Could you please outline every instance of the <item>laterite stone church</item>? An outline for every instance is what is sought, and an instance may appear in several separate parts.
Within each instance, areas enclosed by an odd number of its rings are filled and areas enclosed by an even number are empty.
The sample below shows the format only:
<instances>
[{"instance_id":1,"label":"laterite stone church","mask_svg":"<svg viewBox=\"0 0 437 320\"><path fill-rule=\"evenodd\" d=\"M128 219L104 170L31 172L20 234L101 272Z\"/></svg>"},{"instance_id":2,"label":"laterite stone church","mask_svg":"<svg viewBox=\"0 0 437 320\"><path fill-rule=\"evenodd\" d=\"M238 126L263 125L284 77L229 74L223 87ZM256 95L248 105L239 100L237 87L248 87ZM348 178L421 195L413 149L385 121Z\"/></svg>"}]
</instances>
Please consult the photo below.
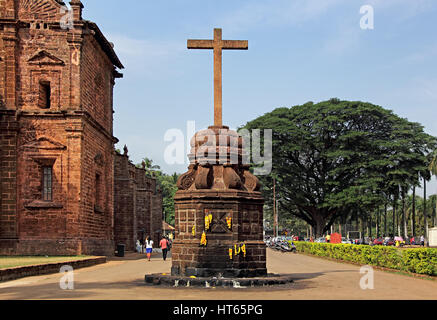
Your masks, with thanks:
<instances>
[{"instance_id":1,"label":"laterite stone church","mask_svg":"<svg viewBox=\"0 0 437 320\"><path fill-rule=\"evenodd\" d=\"M140 205L128 207L126 199L134 198L135 187L124 189L122 184L129 180L132 186L146 173L143 169L131 170L132 174L123 179L127 167L119 163L128 160L127 155L116 165L114 146L118 141L113 134L113 90L116 79L123 77L119 71L123 66L116 54L112 44L105 37L96 24L82 18L83 4L78 0L71 0L68 13L64 2L57 0L0 0L0 255L76 255L80 254L113 255L115 246L119 242L127 245L127 250L133 250L134 241L141 235L152 235L155 239L159 238L162 219L162 197L154 181L149 181L147 193L155 197L144 198ZM146 220L148 224L136 222Z\"/></svg>"}]
</instances>

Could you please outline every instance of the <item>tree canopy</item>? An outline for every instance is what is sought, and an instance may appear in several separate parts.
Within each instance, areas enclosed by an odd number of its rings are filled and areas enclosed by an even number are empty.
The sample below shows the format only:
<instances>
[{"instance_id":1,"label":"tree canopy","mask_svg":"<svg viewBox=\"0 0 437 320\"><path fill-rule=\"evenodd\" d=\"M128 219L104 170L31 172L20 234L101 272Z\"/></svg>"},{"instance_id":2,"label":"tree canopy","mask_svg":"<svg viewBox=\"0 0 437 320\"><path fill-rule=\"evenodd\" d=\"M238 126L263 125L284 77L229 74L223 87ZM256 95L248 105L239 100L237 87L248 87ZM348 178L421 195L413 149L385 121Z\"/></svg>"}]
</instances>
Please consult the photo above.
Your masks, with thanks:
<instances>
[{"instance_id":1,"label":"tree canopy","mask_svg":"<svg viewBox=\"0 0 437 320\"><path fill-rule=\"evenodd\" d=\"M157 180L157 187L161 190L163 199L163 212L165 221L171 225L174 225L175 212L174 205L174 197L177 190L177 181L180 175L176 173L169 175L161 171L160 165L154 165L152 159L146 157L141 161L143 162L136 165L139 168L144 168L145 173L148 177L153 178Z\"/></svg>"},{"instance_id":2,"label":"tree canopy","mask_svg":"<svg viewBox=\"0 0 437 320\"><path fill-rule=\"evenodd\" d=\"M245 129L273 129L273 167L271 175L259 177L265 186L264 190L266 198L272 198L271 182L272 176L276 178L277 198L282 209L310 224L318 236L327 231L336 219L354 212L363 212L387 202L388 197L397 197L401 191L413 185L419 185L420 173L428 170L430 153L436 148L436 138L425 133L422 125L397 116L391 111L369 103L354 101L341 101L337 98L315 104L311 102L289 108L279 108L245 124Z\"/></svg>"}]
</instances>

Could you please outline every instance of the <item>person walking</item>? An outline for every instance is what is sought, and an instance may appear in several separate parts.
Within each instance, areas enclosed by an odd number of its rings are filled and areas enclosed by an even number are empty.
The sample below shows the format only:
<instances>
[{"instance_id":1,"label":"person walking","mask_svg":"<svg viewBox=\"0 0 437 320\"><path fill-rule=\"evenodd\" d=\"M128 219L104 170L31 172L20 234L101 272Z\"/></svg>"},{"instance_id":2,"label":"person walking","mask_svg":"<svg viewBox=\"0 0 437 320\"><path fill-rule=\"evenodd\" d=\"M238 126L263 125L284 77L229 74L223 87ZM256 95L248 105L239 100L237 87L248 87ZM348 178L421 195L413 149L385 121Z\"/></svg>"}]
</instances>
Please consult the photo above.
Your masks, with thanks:
<instances>
[{"instance_id":1,"label":"person walking","mask_svg":"<svg viewBox=\"0 0 437 320\"><path fill-rule=\"evenodd\" d=\"M422 235L421 234L420 241L421 246L424 246L424 236Z\"/></svg>"},{"instance_id":2,"label":"person walking","mask_svg":"<svg viewBox=\"0 0 437 320\"><path fill-rule=\"evenodd\" d=\"M142 247L140 243L140 240L137 240L136 243L136 250L138 253L142 253Z\"/></svg>"},{"instance_id":3,"label":"person walking","mask_svg":"<svg viewBox=\"0 0 437 320\"><path fill-rule=\"evenodd\" d=\"M415 238L412 236L410 240L410 244L413 245L415 245Z\"/></svg>"},{"instance_id":4,"label":"person walking","mask_svg":"<svg viewBox=\"0 0 437 320\"><path fill-rule=\"evenodd\" d=\"M149 262L150 260L151 262L151 256L153 249L153 241L149 235L146 240L146 244L145 242L146 248L146 254Z\"/></svg>"},{"instance_id":5,"label":"person walking","mask_svg":"<svg viewBox=\"0 0 437 320\"><path fill-rule=\"evenodd\" d=\"M139 253L144 253L144 239L143 235L140 239L141 252Z\"/></svg>"},{"instance_id":6,"label":"person walking","mask_svg":"<svg viewBox=\"0 0 437 320\"><path fill-rule=\"evenodd\" d=\"M163 258L164 261L166 261L167 254L169 245L169 243L165 236L162 236L162 238L160 242L160 246L162 250Z\"/></svg>"}]
</instances>

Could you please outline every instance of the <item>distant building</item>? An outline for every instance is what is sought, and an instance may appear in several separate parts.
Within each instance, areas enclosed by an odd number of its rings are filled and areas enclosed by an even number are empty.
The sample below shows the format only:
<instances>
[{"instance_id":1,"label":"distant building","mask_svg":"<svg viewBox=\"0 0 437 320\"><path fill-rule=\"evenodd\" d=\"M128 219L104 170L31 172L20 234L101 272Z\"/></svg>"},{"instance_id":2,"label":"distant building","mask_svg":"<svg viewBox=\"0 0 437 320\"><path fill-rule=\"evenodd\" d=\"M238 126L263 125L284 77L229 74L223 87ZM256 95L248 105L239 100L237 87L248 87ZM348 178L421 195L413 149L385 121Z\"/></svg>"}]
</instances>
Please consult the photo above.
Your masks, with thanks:
<instances>
[{"instance_id":1,"label":"distant building","mask_svg":"<svg viewBox=\"0 0 437 320\"><path fill-rule=\"evenodd\" d=\"M146 171L133 165L129 160L126 149L125 154L116 154L115 159L114 171L115 175L114 200L114 238L116 244L125 244L127 250L134 251L136 240L144 239L149 235L157 246L162 233L162 193L157 188L156 180L146 176Z\"/></svg>"}]
</instances>

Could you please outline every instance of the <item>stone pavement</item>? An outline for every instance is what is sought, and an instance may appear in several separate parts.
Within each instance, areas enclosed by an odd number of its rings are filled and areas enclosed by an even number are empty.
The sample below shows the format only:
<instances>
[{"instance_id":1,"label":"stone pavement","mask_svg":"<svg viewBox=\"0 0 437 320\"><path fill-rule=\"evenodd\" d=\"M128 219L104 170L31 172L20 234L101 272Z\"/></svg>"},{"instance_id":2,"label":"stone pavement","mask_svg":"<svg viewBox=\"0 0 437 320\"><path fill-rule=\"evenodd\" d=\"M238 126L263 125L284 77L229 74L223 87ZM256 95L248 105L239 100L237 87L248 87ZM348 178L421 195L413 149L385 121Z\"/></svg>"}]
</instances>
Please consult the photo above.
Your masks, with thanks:
<instances>
[{"instance_id":1,"label":"stone pavement","mask_svg":"<svg viewBox=\"0 0 437 320\"><path fill-rule=\"evenodd\" d=\"M437 281L427 280L375 270L374 290L361 290L359 284L362 276L359 266L335 262L303 255L277 252L268 249L267 259L269 272L280 273L291 273L295 275L295 283L288 287L280 288L203 289L193 288L166 288L145 286L144 275L148 273L170 272L171 260L163 262L159 253L154 253L151 263L147 261L143 255L135 254L130 254L125 258L111 258L108 263L74 271L74 290L61 290L59 284L62 274L57 274L25 278L0 284L0 299L106 299L113 299L184 300L189 299L204 300L230 300L239 299L243 300L276 299L280 300L317 299L437 299Z\"/></svg>"}]
</instances>

